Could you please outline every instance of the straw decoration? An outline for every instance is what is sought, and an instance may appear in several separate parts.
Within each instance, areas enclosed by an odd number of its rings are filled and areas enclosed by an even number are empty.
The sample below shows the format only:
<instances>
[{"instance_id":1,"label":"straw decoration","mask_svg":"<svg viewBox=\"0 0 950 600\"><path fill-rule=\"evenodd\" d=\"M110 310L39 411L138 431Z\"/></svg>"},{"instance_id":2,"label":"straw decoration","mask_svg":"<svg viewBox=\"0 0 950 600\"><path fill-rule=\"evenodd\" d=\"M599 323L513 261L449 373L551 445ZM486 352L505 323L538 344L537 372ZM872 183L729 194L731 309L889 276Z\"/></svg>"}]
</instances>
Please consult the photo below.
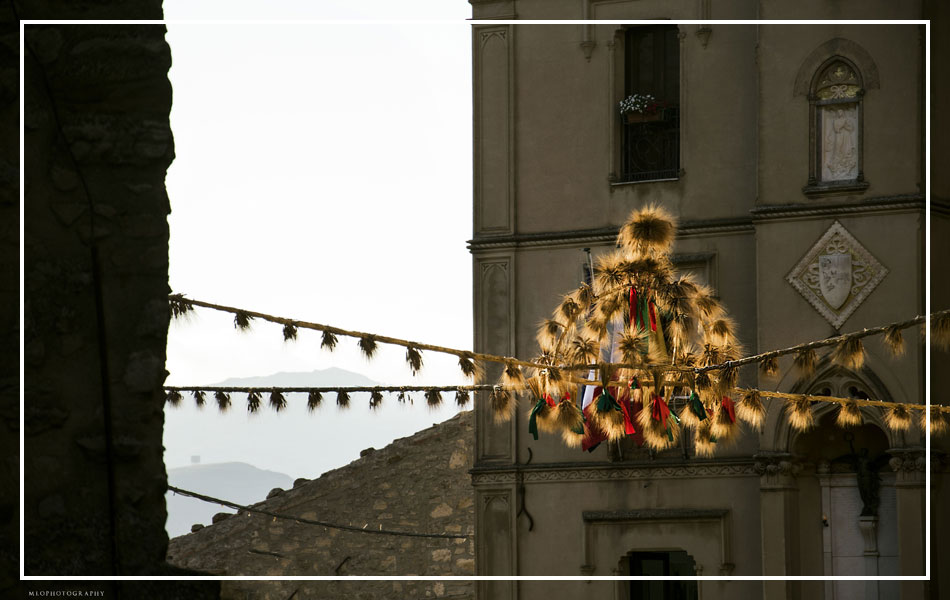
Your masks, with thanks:
<instances>
[{"instance_id":1,"label":"straw decoration","mask_svg":"<svg viewBox=\"0 0 950 600\"><path fill-rule=\"evenodd\" d=\"M217 404L220 412L225 412L229 409L231 405L230 394L222 391L217 391L214 393L214 397Z\"/></svg>"},{"instance_id":2,"label":"straw decoration","mask_svg":"<svg viewBox=\"0 0 950 600\"><path fill-rule=\"evenodd\" d=\"M778 356L772 356L762 360L760 364L760 369L762 376L770 378L777 378L779 374Z\"/></svg>"},{"instance_id":3,"label":"straw decoration","mask_svg":"<svg viewBox=\"0 0 950 600\"><path fill-rule=\"evenodd\" d=\"M321 349L325 349L329 351L333 351L338 343L338 337L333 333L326 330L322 332Z\"/></svg>"},{"instance_id":4,"label":"straw decoration","mask_svg":"<svg viewBox=\"0 0 950 600\"><path fill-rule=\"evenodd\" d=\"M169 298L169 305L172 319L186 318L193 314L194 309L193 305L185 301L181 295L171 295Z\"/></svg>"},{"instance_id":5,"label":"straw decoration","mask_svg":"<svg viewBox=\"0 0 950 600\"><path fill-rule=\"evenodd\" d=\"M656 205L649 205L641 209L633 211L627 221L620 229L617 240L618 244L633 253L650 252L657 253L668 249L675 237L676 227L673 217L664 209Z\"/></svg>"},{"instance_id":6,"label":"straw decoration","mask_svg":"<svg viewBox=\"0 0 950 600\"><path fill-rule=\"evenodd\" d=\"M738 418L747 423L754 429L761 431L766 415L764 405L757 390L751 390L744 393L740 401L736 406L736 413Z\"/></svg>"},{"instance_id":7,"label":"straw decoration","mask_svg":"<svg viewBox=\"0 0 950 600\"><path fill-rule=\"evenodd\" d=\"M252 390L247 393L247 409L249 413L256 413L259 411L261 404L261 395L259 391Z\"/></svg>"},{"instance_id":8,"label":"straw decoration","mask_svg":"<svg viewBox=\"0 0 950 600\"><path fill-rule=\"evenodd\" d=\"M442 404L442 397L441 393L437 390L430 389L425 392L425 396L427 403L430 408L436 408Z\"/></svg>"},{"instance_id":9,"label":"straw decoration","mask_svg":"<svg viewBox=\"0 0 950 600\"><path fill-rule=\"evenodd\" d=\"M864 365L865 356L863 344L860 338L846 338L835 347L831 354L832 363L854 370L860 369Z\"/></svg>"},{"instance_id":10,"label":"straw decoration","mask_svg":"<svg viewBox=\"0 0 950 600\"><path fill-rule=\"evenodd\" d=\"M422 354L418 349L411 347L407 347L406 352L406 359L413 376L417 375L422 368L423 364Z\"/></svg>"},{"instance_id":11,"label":"straw decoration","mask_svg":"<svg viewBox=\"0 0 950 600\"><path fill-rule=\"evenodd\" d=\"M849 401L841 404L836 420L836 425L843 428L857 426L863 424L863 419L860 407L855 401Z\"/></svg>"},{"instance_id":12,"label":"straw decoration","mask_svg":"<svg viewBox=\"0 0 950 600\"><path fill-rule=\"evenodd\" d=\"M344 390L337 390L336 401L338 408L348 408L350 400L350 397L348 392Z\"/></svg>"},{"instance_id":13,"label":"straw decoration","mask_svg":"<svg viewBox=\"0 0 950 600\"><path fill-rule=\"evenodd\" d=\"M950 351L950 312L944 311L942 314L934 316L931 320L931 344L941 350L946 351Z\"/></svg>"},{"instance_id":14,"label":"straw decoration","mask_svg":"<svg viewBox=\"0 0 950 600\"><path fill-rule=\"evenodd\" d=\"M911 423L911 418L909 410L904 405L896 405L889 408L885 413L884 420L887 427L895 431L906 431L910 429Z\"/></svg>"},{"instance_id":15,"label":"straw decoration","mask_svg":"<svg viewBox=\"0 0 950 600\"><path fill-rule=\"evenodd\" d=\"M292 324L285 324L282 331L283 335L284 341L292 341L296 340L297 336L297 327Z\"/></svg>"},{"instance_id":16,"label":"straw decoration","mask_svg":"<svg viewBox=\"0 0 950 600\"><path fill-rule=\"evenodd\" d=\"M371 335L367 335L359 338L358 345L360 350L367 359L372 359L378 348L375 336Z\"/></svg>"},{"instance_id":17,"label":"straw decoration","mask_svg":"<svg viewBox=\"0 0 950 600\"><path fill-rule=\"evenodd\" d=\"M724 396L715 408L710 429L711 436L716 439L717 444L730 444L736 441L738 436L739 430L735 412L735 406L732 400L728 396Z\"/></svg>"},{"instance_id":18,"label":"straw decoration","mask_svg":"<svg viewBox=\"0 0 950 600\"><path fill-rule=\"evenodd\" d=\"M941 411L937 410L929 406L930 418L930 434L935 436L946 434L950 425L946 414ZM929 410L922 410L920 413L920 425L921 429L926 431L926 415Z\"/></svg>"},{"instance_id":19,"label":"straw decoration","mask_svg":"<svg viewBox=\"0 0 950 600\"><path fill-rule=\"evenodd\" d=\"M523 389L525 385L525 379L521 367L511 362L505 364L501 377L501 384L508 389Z\"/></svg>"},{"instance_id":20,"label":"straw decoration","mask_svg":"<svg viewBox=\"0 0 950 600\"><path fill-rule=\"evenodd\" d=\"M893 357L897 357L902 356L905 352L905 344L902 331L899 327L892 325L885 330L883 340L885 345L888 349Z\"/></svg>"},{"instance_id":21,"label":"straw decoration","mask_svg":"<svg viewBox=\"0 0 950 600\"><path fill-rule=\"evenodd\" d=\"M470 400L470 395L468 391L460 388L456 391L455 396L457 406L462 407L466 406Z\"/></svg>"},{"instance_id":22,"label":"straw decoration","mask_svg":"<svg viewBox=\"0 0 950 600\"><path fill-rule=\"evenodd\" d=\"M172 390L167 393L165 400L168 404L174 407L179 407L182 401L182 394L176 390Z\"/></svg>"},{"instance_id":23,"label":"straw decoration","mask_svg":"<svg viewBox=\"0 0 950 600\"><path fill-rule=\"evenodd\" d=\"M500 423L509 421L512 417L515 409L515 404L509 391L500 386L493 388L490 397L490 403L495 422Z\"/></svg>"},{"instance_id":24,"label":"straw decoration","mask_svg":"<svg viewBox=\"0 0 950 600\"><path fill-rule=\"evenodd\" d=\"M198 408L202 408L205 404L205 392L201 390L193 390L192 394L195 401L195 403Z\"/></svg>"},{"instance_id":25,"label":"straw decoration","mask_svg":"<svg viewBox=\"0 0 950 600\"><path fill-rule=\"evenodd\" d=\"M322 401L322 393L319 391L310 391L308 394L308 399L307 403L309 412L312 412L317 409L320 405Z\"/></svg>"},{"instance_id":26,"label":"straw decoration","mask_svg":"<svg viewBox=\"0 0 950 600\"><path fill-rule=\"evenodd\" d=\"M701 457L712 457L716 449L716 441L711 432L711 419L707 419L694 429L694 447L696 456Z\"/></svg>"},{"instance_id":27,"label":"straw decoration","mask_svg":"<svg viewBox=\"0 0 950 600\"><path fill-rule=\"evenodd\" d=\"M378 409L381 404L383 400L383 395L377 390L373 390L370 394L369 404L369 408L374 410Z\"/></svg>"},{"instance_id":28,"label":"straw decoration","mask_svg":"<svg viewBox=\"0 0 950 600\"><path fill-rule=\"evenodd\" d=\"M286 399L280 391L275 389L271 393L269 399L270 406L277 412L279 412L285 408L286 408L287 403Z\"/></svg>"},{"instance_id":29,"label":"straw decoration","mask_svg":"<svg viewBox=\"0 0 950 600\"><path fill-rule=\"evenodd\" d=\"M789 405L789 413L788 417L791 427L800 432L807 431L815 426L815 422L814 415L811 409L811 401L805 397L801 397L791 401Z\"/></svg>"},{"instance_id":30,"label":"straw decoration","mask_svg":"<svg viewBox=\"0 0 950 600\"><path fill-rule=\"evenodd\" d=\"M250 329L250 325L253 317L246 313L247 312L239 311L235 313L234 320L234 324L235 328L241 331L246 331Z\"/></svg>"},{"instance_id":31,"label":"straw decoration","mask_svg":"<svg viewBox=\"0 0 950 600\"><path fill-rule=\"evenodd\" d=\"M794 365L799 372L800 378L807 378L814 375L818 360L817 353L814 349L805 349L796 353L794 360Z\"/></svg>"},{"instance_id":32,"label":"straw decoration","mask_svg":"<svg viewBox=\"0 0 950 600\"><path fill-rule=\"evenodd\" d=\"M464 376L468 378L475 378L478 368L471 353L464 353L459 357L458 362L459 366Z\"/></svg>"}]
</instances>

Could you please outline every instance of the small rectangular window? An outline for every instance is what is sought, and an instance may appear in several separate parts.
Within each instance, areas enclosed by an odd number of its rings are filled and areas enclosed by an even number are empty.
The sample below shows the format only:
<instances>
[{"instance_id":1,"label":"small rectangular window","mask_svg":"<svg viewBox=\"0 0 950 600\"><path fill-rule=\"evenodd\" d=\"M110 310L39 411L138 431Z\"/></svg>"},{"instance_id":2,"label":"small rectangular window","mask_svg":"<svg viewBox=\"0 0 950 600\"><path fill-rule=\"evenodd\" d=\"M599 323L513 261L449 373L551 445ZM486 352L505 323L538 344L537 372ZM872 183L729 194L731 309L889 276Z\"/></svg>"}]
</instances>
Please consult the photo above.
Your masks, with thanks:
<instances>
[{"instance_id":1,"label":"small rectangular window","mask_svg":"<svg viewBox=\"0 0 950 600\"><path fill-rule=\"evenodd\" d=\"M678 27L673 25L629 27L625 32L624 80L625 98L633 96L652 98L645 104L639 104L637 110L620 113L621 127L621 155L620 182L628 182L679 178L679 48Z\"/></svg>"}]
</instances>

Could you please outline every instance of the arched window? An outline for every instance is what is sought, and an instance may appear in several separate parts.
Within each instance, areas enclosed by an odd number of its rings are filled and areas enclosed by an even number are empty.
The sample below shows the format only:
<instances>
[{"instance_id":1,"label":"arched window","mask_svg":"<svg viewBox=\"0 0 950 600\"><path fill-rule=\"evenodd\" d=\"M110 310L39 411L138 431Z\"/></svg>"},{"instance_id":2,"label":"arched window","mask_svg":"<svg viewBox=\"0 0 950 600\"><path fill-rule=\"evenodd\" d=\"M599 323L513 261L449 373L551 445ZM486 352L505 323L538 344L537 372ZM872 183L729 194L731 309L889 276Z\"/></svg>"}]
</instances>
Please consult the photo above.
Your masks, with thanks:
<instances>
[{"instance_id":1,"label":"arched window","mask_svg":"<svg viewBox=\"0 0 950 600\"><path fill-rule=\"evenodd\" d=\"M840 56L836 56L827 60L817 69L812 80L808 96L810 108L810 154L808 183L802 190L809 196L843 193L862 193L868 186L863 170L863 103L865 90L862 75L856 66L849 60Z\"/></svg>"}]
</instances>

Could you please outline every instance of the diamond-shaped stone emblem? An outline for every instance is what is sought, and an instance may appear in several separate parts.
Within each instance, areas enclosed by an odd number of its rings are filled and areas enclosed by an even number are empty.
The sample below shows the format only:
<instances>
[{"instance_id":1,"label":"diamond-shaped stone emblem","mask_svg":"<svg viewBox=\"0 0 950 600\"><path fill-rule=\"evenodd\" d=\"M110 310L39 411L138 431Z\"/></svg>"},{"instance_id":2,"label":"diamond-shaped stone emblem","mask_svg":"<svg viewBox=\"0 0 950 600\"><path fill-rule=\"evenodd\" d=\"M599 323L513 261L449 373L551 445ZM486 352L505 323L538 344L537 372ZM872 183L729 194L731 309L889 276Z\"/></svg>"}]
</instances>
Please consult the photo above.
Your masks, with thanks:
<instances>
[{"instance_id":1,"label":"diamond-shaped stone emblem","mask_svg":"<svg viewBox=\"0 0 950 600\"><path fill-rule=\"evenodd\" d=\"M785 279L836 329L840 329L843 324L887 274L888 270L839 223L835 222L790 272Z\"/></svg>"}]
</instances>

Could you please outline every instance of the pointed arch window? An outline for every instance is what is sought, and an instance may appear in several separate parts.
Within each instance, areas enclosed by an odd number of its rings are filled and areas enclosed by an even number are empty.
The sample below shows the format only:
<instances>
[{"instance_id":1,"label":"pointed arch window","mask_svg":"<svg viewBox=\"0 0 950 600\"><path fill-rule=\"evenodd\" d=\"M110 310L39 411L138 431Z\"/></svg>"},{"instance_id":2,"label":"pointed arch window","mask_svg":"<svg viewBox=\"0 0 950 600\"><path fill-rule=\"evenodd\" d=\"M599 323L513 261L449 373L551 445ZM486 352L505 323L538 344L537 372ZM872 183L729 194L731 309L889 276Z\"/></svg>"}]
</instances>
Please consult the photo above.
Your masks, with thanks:
<instances>
[{"instance_id":1,"label":"pointed arch window","mask_svg":"<svg viewBox=\"0 0 950 600\"><path fill-rule=\"evenodd\" d=\"M856 66L848 59L837 56L824 62L816 71L809 90L810 146L809 175L807 185L802 189L807 196L862 193L869 185L863 170L864 111L863 106L865 89L862 75Z\"/></svg>"}]
</instances>

